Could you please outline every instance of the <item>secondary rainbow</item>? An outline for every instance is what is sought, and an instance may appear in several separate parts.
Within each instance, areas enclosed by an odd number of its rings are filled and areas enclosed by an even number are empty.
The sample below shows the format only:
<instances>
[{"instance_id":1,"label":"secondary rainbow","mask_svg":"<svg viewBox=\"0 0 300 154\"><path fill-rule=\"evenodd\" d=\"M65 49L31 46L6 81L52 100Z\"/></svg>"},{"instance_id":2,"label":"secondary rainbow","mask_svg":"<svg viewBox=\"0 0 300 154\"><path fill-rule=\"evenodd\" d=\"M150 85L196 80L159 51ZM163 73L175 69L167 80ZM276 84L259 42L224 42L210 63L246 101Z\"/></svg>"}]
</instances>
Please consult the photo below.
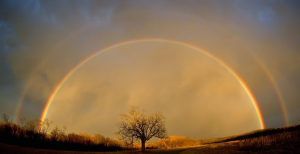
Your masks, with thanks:
<instances>
[{"instance_id":1,"label":"secondary rainbow","mask_svg":"<svg viewBox=\"0 0 300 154\"><path fill-rule=\"evenodd\" d=\"M280 103L280 106L282 111L285 124L285 126L289 126L288 115L287 117L286 106L285 108L283 97L282 97L279 89L277 84L276 84L275 80L272 75L271 73L264 64L264 63L259 60L257 60L258 62L261 66L267 75L269 79L270 80L273 87L275 91L277 97Z\"/></svg>"},{"instance_id":2,"label":"secondary rainbow","mask_svg":"<svg viewBox=\"0 0 300 154\"><path fill-rule=\"evenodd\" d=\"M72 34L67 37L62 41L54 47L53 48L52 52L49 53L46 57L41 63L37 69L32 73L29 79L29 80L25 86L25 87L22 93L17 106L14 117L14 123L18 123L18 120L23 103L25 99L25 97L31 86L34 82L34 81L38 76L39 73L44 67L52 55L53 55L59 51L58 49L65 44L65 43L73 38L82 32L83 31L78 31Z\"/></svg>"},{"instance_id":3,"label":"secondary rainbow","mask_svg":"<svg viewBox=\"0 0 300 154\"><path fill-rule=\"evenodd\" d=\"M238 38L237 41L241 43L247 49L248 53L252 55L252 56L259 65L260 65L264 72L267 76L275 92L279 102L283 116L284 122L285 122L285 126L289 126L288 116L287 113L283 97L282 96L277 84L272 74L267 67L259 57L259 56L256 55L255 52L251 52L252 50L245 44L241 41L239 41L243 39L242 38Z\"/></svg>"},{"instance_id":4,"label":"secondary rainbow","mask_svg":"<svg viewBox=\"0 0 300 154\"><path fill-rule=\"evenodd\" d=\"M49 98L42 113L40 120L43 122L47 114L49 108L53 100L57 93L70 76L79 68L87 62L95 57L100 54L109 50L122 46L135 43L144 42L162 42L180 45L187 47L200 52L211 58L215 60L231 73L238 81L242 86L248 95L256 111L259 120L260 126L263 130L265 128L263 118L257 102L254 96L247 85L246 84L238 75L238 74L234 72L231 68L219 59L208 52L197 47L193 45L187 43L174 40L165 39L157 38L142 38L144 39L140 39L125 41L109 46L98 51L94 53L87 57L70 70L59 83Z\"/></svg>"}]
</instances>

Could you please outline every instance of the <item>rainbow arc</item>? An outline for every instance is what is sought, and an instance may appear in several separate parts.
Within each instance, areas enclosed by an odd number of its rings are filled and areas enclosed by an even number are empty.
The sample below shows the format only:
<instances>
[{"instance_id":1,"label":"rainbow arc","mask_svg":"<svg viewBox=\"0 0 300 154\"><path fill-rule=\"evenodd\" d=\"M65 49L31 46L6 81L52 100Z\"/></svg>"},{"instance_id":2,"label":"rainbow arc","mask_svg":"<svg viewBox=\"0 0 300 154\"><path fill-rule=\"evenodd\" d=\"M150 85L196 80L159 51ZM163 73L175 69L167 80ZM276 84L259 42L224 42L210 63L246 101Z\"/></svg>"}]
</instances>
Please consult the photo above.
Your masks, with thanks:
<instances>
[{"instance_id":1,"label":"rainbow arc","mask_svg":"<svg viewBox=\"0 0 300 154\"><path fill-rule=\"evenodd\" d=\"M221 65L233 75L241 85L245 91L248 95L256 111L259 120L260 126L263 130L265 127L264 122L262 116L259 106L254 96L249 88L246 84L237 73L221 60L208 52L200 48L193 45L187 43L174 40L155 38L147 38L143 39L139 39L126 41L115 44L102 49L92 54L84 59L69 71L63 78L56 87L50 96L45 106L40 119L43 122L45 118L53 100L60 89L69 78L76 70L82 66L90 60L103 53L116 48L127 45L142 42L163 42L173 44L181 45L189 48L202 53L211 58L217 62Z\"/></svg>"}]
</instances>

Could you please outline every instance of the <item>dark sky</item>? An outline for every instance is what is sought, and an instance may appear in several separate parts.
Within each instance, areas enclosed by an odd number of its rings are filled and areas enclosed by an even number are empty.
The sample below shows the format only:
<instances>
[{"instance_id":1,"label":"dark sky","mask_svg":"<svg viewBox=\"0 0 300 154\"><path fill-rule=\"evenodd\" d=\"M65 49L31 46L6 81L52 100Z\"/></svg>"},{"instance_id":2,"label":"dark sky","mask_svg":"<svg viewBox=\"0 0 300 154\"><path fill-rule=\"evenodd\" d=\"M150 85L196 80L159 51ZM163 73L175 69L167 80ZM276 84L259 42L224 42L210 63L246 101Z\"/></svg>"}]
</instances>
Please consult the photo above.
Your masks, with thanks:
<instances>
[{"instance_id":1,"label":"dark sky","mask_svg":"<svg viewBox=\"0 0 300 154\"><path fill-rule=\"evenodd\" d=\"M201 48L219 59L237 74L247 85L257 101L266 127L282 127L288 125L300 124L300 14L300 0L234 0L230 1L208 0L178 0L161 1L151 0L105 1L61 0L57 1L21 0L1 0L0 8L0 113L6 113L14 120L21 117L28 119L39 119L50 96L66 74L86 57L106 47L125 41L145 38L175 40ZM135 105L149 113L157 111L163 112L167 119L167 128L169 135L186 136L190 138L212 138L242 133L260 128L258 116L249 96L235 77L223 66L217 60L183 45L164 42L149 41L132 43L109 50L87 62L74 72L62 86L53 100L46 117L54 121L59 127L66 126L68 132L94 134L98 133L113 138L119 114L126 112L130 105ZM23 105L17 114L19 102ZM287 121L284 120L286 110Z\"/></svg>"}]
</instances>

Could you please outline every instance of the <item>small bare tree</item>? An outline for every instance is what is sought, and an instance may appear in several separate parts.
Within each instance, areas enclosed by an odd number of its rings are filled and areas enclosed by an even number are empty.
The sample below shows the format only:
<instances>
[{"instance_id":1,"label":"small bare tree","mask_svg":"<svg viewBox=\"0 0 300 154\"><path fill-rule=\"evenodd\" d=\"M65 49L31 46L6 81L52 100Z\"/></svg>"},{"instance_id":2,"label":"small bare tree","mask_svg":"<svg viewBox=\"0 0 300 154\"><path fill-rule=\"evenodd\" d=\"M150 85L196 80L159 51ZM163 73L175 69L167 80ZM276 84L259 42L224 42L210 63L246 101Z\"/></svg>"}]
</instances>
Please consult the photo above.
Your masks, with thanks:
<instances>
[{"instance_id":1,"label":"small bare tree","mask_svg":"<svg viewBox=\"0 0 300 154\"><path fill-rule=\"evenodd\" d=\"M56 142L57 140L58 142L58 138L60 133L60 128L59 130L58 126L54 126L56 127L50 132L52 141Z\"/></svg>"},{"instance_id":2,"label":"small bare tree","mask_svg":"<svg viewBox=\"0 0 300 154\"><path fill-rule=\"evenodd\" d=\"M24 118L20 118L20 125L23 129L25 127L26 119L27 118L22 117Z\"/></svg>"},{"instance_id":3,"label":"small bare tree","mask_svg":"<svg viewBox=\"0 0 300 154\"><path fill-rule=\"evenodd\" d=\"M50 121L50 120L46 118L44 121L39 121L39 133L46 135L50 127L53 122L54 121Z\"/></svg>"},{"instance_id":4,"label":"small bare tree","mask_svg":"<svg viewBox=\"0 0 300 154\"><path fill-rule=\"evenodd\" d=\"M10 117L8 115L4 114L2 116L3 121L5 124L9 124L10 122Z\"/></svg>"},{"instance_id":5,"label":"small bare tree","mask_svg":"<svg viewBox=\"0 0 300 154\"><path fill-rule=\"evenodd\" d=\"M50 133L52 140L53 141L55 142L61 140L59 141L65 140L66 135L65 134L65 130L68 128L64 126L62 127L64 128L60 129L57 127L59 126L55 126L55 127Z\"/></svg>"},{"instance_id":6,"label":"small bare tree","mask_svg":"<svg viewBox=\"0 0 300 154\"><path fill-rule=\"evenodd\" d=\"M115 133L119 136L128 144L132 144L136 140L141 140L141 149L143 153L145 150L145 143L153 137L161 138L161 139L166 137L167 135L165 125L165 118L162 114L161 112L157 112L148 116L144 115L144 110L138 113L137 112L138 107L133 106L132 105L128 111L129 115L125 114L121 114L120 117L121 121L118 125L118 131Z\"/></svg>"}]
</instances>

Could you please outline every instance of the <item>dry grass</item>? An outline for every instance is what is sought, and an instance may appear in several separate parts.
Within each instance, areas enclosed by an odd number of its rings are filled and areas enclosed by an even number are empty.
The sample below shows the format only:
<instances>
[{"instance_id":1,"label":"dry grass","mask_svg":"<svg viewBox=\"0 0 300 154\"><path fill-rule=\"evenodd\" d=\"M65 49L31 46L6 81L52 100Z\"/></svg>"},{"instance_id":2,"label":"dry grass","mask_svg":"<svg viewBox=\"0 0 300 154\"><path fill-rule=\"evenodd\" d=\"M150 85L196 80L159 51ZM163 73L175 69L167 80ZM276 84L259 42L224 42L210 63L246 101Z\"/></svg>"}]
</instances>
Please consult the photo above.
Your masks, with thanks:
<instances>
[{"instance_id":1,"label":"dry grass","mask_svg":"<svg viewBox=\"0 0 300 154\"><path fill-rule=\"evenodd\" d=\"M250 139L246 139L242 141L241 140L238 144L239 149L243 151L266 151L270 149L281 149L285 150L289 149L291 150L296 149L300 149L300 130L296 130L298 131L286 132L261 137Z\"/></svg>"},{"instance_id":2,"label":"dry grass","mask_svg":"<svg viewBox=\"0 0 300 154\"><path fill-rule=\"evenodd\" d=\"M195 153L197 150L197 153L214 154L220 154L218 153L227 154L235 153L242 154L246 153L267 154L277 154L296 153L300 153L300 130L296 130L292 131L284 132L276 134L254 138L247 139L239 141L221 143L213 144L209 144L206 146L201 148L193 149L184 152L191 153Z\"/></svg>"},{"instance_id":3,"label":"dry grass","mask_svg":"<svg viewBox=\"0 0 300 154\"><path fill-rule=\"evenodd\" d=\"M200 144L199 140L194 140L184 136L169 136L156 142L150 143L146 143L146 147L153 149L169 149L182 147L186 147L199 146Z\"/></svg>"},{"instance_id":4,"label":"dry grass","mask_svg":"<svg viewBox=\"0 0 300 154\"><path fill-rule=\"evenodd\" d=\"M272 134L277 134L285 132L289 132L293 131L300 130L300 125L294 125L296 126L292 126L280 128L268 128L264 129L256 130L242 134L230 136L217 138L209 139L201 139L199 140L200 144L204 144L219 143L231 141L242 140L251 138L255 138L265 136L274 135Z\"/></svg>"}]
</instances>

